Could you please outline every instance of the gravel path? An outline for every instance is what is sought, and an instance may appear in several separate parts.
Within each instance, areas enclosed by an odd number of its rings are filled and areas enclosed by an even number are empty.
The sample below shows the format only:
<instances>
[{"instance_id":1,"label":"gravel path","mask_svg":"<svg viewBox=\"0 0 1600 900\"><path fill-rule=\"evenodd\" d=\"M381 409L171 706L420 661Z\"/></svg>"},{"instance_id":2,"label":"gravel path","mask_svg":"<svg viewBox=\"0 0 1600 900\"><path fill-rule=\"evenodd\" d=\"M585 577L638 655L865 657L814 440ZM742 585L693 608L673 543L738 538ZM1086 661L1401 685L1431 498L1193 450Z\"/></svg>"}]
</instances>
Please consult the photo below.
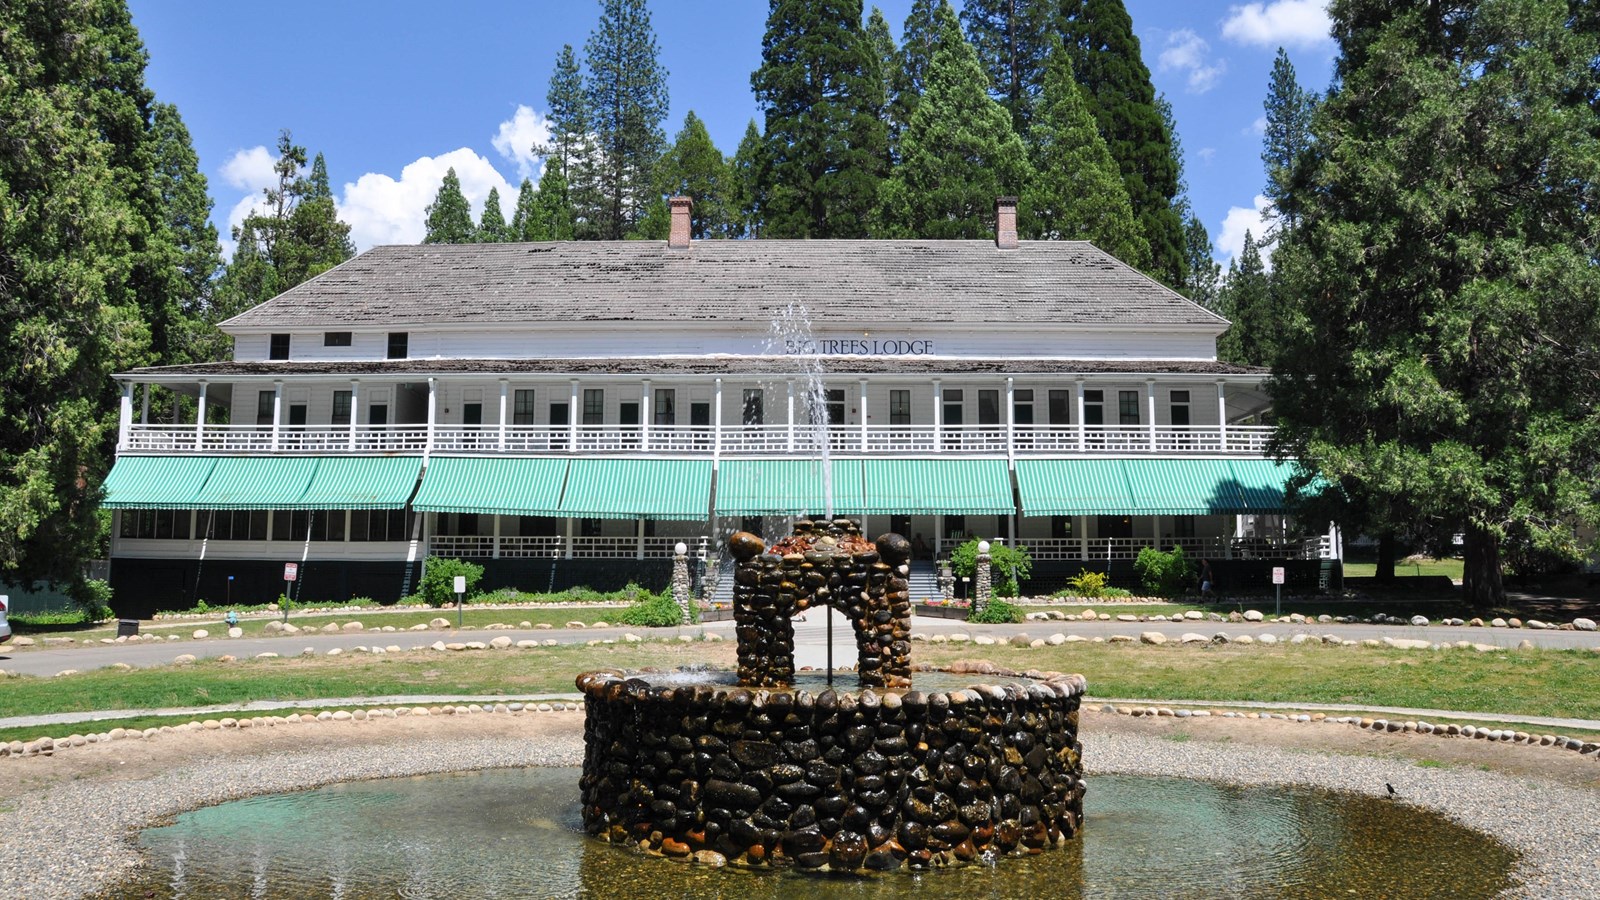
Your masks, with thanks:
<instances>
[{"instance_id":1,"label":"gravel path","mask_svg":"<svg viewBox=\"0 0 1600 900\"><path fill-rule=\"evenodd\" d=\"M267 745L183 756L180 745L171 747L181 761L148 777L117 777L116 744L74 752L103 753L104 772L0 800L0 897L75 898L107 887L139 864L128 837L141 827L184 810L255 794L306 789L332 782L508 766L579 764L582 754L582 734L576 714L546 714L520 734L451 735L449 721L437 721L432 728L369 742L344 740L327 747L307 730L291 750ZM1600 850L1600 793L1462 768L1433 769L1408 767L1401 787L1405 800L1440 812L1502 840L1524 855L1517 873L1524 883L1514 897L1595 897ZM1243 784L1302 784L1382 795L1385 781L1395 781L1393 760L1228 743L1171 740L1143 735L1113 733L1087 736L1085 758L1091 774L1173 775ZM48 765L56 760L23 760Z\"/></svg>"}]
</instances>

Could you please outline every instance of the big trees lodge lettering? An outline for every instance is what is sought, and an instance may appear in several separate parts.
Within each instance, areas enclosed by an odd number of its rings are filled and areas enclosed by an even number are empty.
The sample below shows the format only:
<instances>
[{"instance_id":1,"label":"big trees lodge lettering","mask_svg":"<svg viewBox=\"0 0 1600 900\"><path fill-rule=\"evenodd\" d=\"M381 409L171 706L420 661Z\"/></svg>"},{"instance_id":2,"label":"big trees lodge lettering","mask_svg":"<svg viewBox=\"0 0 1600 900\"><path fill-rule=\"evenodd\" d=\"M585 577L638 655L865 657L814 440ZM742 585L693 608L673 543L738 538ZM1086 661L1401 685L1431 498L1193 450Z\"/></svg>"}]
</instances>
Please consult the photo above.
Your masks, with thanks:
<instances>
[{"instance_id":1,"label":"big trees lodge lettering","mask_svg":"<svg viewBox=\"0 0 1600 900\"><path fill-rule=\"evenodd\" d=\"M784 352L788 355L861 355L865 356L934 355L934 342L930 340L859 339L825 339L803 340L790 339L784 341Z\"/></svg>"}]
</instances>

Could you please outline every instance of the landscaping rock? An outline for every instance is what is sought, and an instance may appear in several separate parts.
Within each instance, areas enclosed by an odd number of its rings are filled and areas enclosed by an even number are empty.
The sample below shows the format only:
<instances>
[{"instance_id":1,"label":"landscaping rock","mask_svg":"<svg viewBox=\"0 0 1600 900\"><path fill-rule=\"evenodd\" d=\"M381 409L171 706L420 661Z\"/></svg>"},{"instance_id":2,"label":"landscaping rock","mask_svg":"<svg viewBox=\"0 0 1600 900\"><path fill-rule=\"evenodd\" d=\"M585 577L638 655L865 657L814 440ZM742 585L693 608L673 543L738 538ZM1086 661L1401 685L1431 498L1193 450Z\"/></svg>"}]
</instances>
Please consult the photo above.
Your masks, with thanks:
<instances>
[{"instance_id":1,"label":"landscaping rock","mask_svg":"<svg viewBox=\"0 0 1600 900\"><path fill-rule=\"evenodd\" d=\"M1262 622L1265 616L1260 611L1254 610L1248 610L1243 613L1243 621L1252 622Z\"/></svg>"},{"instance_id":2,"label":"landscaping rock","mask_svg":"<svg viewBox=\"0 0 1600 900\"><path fill-rule=\"evenodd\" d=\"M1414 626L1425 626L1429 624L1427 617L1420 615L1416 615L1410 618L1410 624Z\"/></svg>"},{"instance_id":3,"label":"landscaping rock","mask_svg":"<svg viewBox=\"0 0 1600 900\"><path fill-rule=\"evenodd\" d=\"M1139 639L1141 643L1153 645L1164 645L1167 641L1166 636L1159 632L1149 631L1140 634Z\"/></svg>"},{"instance_id":4,"label":"landscaping rock","mask_svg":"<svg viewBox=\"0 0 1600 900\"><path fill-rule=\"evenodd\" d=\"M359 621L352 621L344 624L340 630L344 632L360 632L364 631L364 624Z\"/></svg>"},{"instance_id":5,"label":"landscaping rock","mask_svg":"<svg viewBox=\"0 0 1600 900\"><path fill-rule=\"evenodd\" d=\"M243 637L243 629L237 626L233 626L228 629L227 636L234 639Z\"/></svg>"},{"instance_id":6,"label":"landscaping rock","mask_svg":"<svg viewBox=\"0 0 1600 900\"><path fill-rule=\"evenodd\" d=\"M209 632L205 629L196 629L192 634L193 639L203 639L209 637Z\"/></svg>"},{"instance_id":7,"label":"landscaping rock","mask_svg":"<svg viewBox=\"0 0 1600 900\"><path fill-rule=\"evenodd\" d=\"M1575 630L1592 632L1597 630L1597 625L1594 620L1586 618L1578 618L1573 620L1572 624Z\"/></svg>"}]
</instances>

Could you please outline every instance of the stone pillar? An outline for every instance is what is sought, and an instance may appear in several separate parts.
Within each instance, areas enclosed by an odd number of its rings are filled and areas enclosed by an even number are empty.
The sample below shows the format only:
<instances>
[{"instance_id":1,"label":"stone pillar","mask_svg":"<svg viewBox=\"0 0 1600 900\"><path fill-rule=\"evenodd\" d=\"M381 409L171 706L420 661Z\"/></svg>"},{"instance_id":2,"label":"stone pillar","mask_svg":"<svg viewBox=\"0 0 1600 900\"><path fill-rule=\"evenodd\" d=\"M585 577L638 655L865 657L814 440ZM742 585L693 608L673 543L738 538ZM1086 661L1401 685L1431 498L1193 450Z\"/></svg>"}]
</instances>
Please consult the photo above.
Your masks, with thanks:
<instances>
[{"instance_id":1,"label":"stone pillar","mask_svg":"<svg viewBox=\"0 0 1600 900\"><path fill-rule=\"evenodd\" d=\"M941 595L944 601L948 603L954 599L955 576L948 566L940 567L937 580Z\"/></svg>"},{"instance_id":2,"label":"stone pillar","mask_svg":"<svg viewBox=\"0 0 1600 900\"><path fill-rule=\"evenodd\" d=\"M670 588L674 599L679 606L681 611L683 624L692 623L691 594L692 588L688 566L687 547L685 543L679 542L675 545Z\"/></svg>"},{"instance_id":3,"label":"stone pillar","mask_svg":"<svg viewBox=\"0 0 1600 900\"><path fill-rule=\"evenodd\" d=\"M986 608L992 596L992 560L989 541L979 541L974 577L974 593L970 610L970 616L977 616Z\"/></svg>"}]
</instances>

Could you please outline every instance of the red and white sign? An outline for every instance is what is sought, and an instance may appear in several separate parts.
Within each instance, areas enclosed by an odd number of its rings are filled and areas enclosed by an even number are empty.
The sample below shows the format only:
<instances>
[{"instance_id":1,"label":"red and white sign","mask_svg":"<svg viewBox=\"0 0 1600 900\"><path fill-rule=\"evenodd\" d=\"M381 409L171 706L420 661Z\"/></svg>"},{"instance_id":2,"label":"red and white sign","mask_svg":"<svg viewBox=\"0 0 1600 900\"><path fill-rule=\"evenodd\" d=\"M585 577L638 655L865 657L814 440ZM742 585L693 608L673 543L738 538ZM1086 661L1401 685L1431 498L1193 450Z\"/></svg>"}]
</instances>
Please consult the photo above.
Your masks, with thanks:
<instances>
[{"instance_id":1,"label":"red and white sign","mask_svg":"<svg viewBox=\"0 0 1600 900\"><path fill-rule=\"evenodd\" d=\"M286 563L284 569L284 574L283 579L287 582L292 582L297 580L298 568L298 563Z\"/></svg>"},{"instance_id":2,"label":"red and white sign","mask_svg":"<svg viewBox=\"0 0 1600 900\"><path fill-rule=\"evenodd\" d=\"M1272 572L1272 584L1279 585L1285 584L1285 567L1273 567Z\"/></svg>"}]
</instances>

